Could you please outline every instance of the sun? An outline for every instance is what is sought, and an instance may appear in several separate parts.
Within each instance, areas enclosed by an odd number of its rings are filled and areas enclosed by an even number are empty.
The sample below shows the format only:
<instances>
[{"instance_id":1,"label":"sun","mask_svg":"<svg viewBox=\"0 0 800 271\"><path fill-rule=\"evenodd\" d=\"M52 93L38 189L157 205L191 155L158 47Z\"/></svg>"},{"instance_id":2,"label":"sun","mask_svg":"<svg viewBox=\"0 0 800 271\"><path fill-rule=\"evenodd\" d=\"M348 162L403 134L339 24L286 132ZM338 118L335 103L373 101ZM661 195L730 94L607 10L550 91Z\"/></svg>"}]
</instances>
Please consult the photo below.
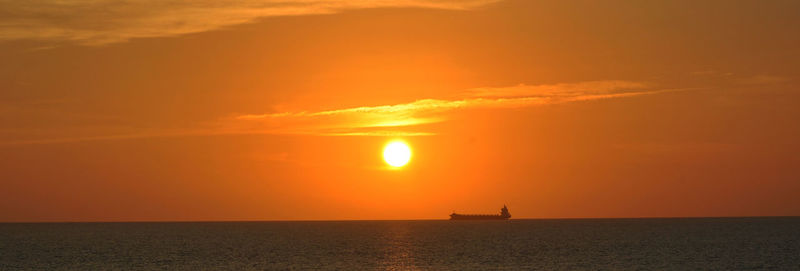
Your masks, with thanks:
<instances>
[{"instance_id":1,"label":"sun","mask_svg":"<svg viewBox=\"0 0 800 271\"><path fill-rule=\"evenodd\" d=\"M404 141L390 141L383 149L383 157L386 163L395 168L404 166L410 161L412 153L410 148Z\"/></svg>"}]
</instances>

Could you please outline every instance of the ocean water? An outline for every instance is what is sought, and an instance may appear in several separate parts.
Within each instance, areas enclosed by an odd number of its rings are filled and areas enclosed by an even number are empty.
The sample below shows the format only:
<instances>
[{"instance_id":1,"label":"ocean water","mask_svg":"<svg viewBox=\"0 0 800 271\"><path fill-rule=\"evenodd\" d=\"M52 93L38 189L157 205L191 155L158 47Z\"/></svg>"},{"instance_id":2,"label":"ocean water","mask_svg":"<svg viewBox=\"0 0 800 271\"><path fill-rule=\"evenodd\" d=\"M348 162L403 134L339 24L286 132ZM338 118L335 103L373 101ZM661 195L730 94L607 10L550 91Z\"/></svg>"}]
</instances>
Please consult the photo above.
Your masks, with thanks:
<instances>
[{"instance_id":1,"label":"ocean water","mask_svg":"<svg viewBox=\"0 0 800 271\"><path fill-rule=\"evenodd\" d=\"M74 269L87 270L137 269L204 270L216 269L255 270L313 269L336 270L425 270L630 269L683 270L687 269L718 270L747 269L800 270L800 217L778 218L695 218L673 219L578 219L556 220L466 221L331 221L309 222L219 222L175 223L0 223L0 270L32 269L37 270Z\"/></svg>"}]
</instances>

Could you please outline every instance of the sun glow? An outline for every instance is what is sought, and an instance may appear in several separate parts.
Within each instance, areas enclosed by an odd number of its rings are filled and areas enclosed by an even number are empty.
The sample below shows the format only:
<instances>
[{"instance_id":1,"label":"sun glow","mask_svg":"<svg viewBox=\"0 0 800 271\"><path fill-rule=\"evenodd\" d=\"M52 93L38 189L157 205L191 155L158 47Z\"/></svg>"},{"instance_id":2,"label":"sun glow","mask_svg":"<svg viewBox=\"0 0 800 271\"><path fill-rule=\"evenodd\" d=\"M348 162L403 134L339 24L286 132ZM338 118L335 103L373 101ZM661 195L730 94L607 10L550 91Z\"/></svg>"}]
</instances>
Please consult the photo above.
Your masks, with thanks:
<instances>
[{"instance_id":1,"label":"sun glow","mask_svg":"<svg viewBox=\"0 0 800 271\"><path fill-rule=\"evenodd\" d=\"M392 141L387 144L384 148L383 152L383 156L386 163L395 168L404 166L410 161L411 155L411 149L405 142L401 141Z\"/></svg>"}]
</instances>

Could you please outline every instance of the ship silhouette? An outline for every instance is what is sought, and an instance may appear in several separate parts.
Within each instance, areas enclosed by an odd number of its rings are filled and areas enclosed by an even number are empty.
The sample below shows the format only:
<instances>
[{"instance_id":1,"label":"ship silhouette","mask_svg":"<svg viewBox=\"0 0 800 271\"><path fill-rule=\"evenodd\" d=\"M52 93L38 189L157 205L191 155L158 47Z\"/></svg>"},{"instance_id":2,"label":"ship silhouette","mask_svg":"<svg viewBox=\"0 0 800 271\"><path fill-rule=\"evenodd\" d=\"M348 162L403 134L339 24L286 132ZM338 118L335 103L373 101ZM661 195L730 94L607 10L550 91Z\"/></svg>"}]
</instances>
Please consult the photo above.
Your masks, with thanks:
<instances>
[{"instance_id":1,"label":"ship silhouette","mask_svg":"<svg viewBox=\"0 0 800 271\"><path fill-rule=\"evenodd\" d=\"M450 216L450 220L508 220L511 216L508 210L508 208L504 205L499 214L460 214L453 212Z\"/></svg>"}]
</instances>

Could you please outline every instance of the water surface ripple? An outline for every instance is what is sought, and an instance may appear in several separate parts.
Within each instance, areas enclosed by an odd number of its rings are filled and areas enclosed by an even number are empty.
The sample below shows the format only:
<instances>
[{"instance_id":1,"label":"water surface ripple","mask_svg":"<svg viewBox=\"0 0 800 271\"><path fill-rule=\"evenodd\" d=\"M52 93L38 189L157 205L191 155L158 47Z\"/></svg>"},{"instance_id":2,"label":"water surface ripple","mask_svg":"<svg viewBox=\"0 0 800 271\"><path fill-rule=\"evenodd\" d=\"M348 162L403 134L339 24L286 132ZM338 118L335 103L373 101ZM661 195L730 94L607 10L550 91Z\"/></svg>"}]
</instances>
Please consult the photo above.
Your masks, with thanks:
<instances>
[{"instance_id":1,"label":"water surface ripple","mask_svg":"<svg viewBox=\"0 0 800 271\"><path fill-rule=\"evenodd\" d=\"M720 269L761 269L800 270L800 217L777 217L773 218L676 218L654 219L585 219L486 221L343 221L273 222L108 223L0 223L0 270L108 269L157 269L184 270L233 269L237 270L292 269L442 270L599 269Z\"/></svg>"}]
</instances>

